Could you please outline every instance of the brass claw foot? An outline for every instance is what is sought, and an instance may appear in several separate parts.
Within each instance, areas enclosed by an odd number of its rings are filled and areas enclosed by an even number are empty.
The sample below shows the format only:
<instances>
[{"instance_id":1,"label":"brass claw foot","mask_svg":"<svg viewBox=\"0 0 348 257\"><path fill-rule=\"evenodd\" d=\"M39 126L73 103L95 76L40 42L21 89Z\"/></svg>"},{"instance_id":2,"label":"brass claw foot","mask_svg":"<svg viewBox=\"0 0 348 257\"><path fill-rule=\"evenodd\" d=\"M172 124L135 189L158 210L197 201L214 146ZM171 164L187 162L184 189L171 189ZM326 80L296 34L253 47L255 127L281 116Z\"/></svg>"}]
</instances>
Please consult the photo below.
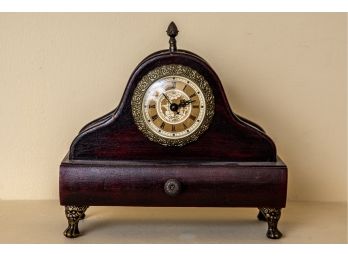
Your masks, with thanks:
<instances>
[{"instance_id":1,"label":"brass claw foot","mask_svg":"<svg viewBox=\"0 0 348 257\"><path fill-rule=\"evenodd\" d=\"M267 235L268 238L273 239L278 239L282 237L282 233L276 228L275 229L271 229L269 228L266 235Z\"/></svg>"},{"instance_id":2,"label":"brass claw foot","mask_svg":"<svg viewBox=\"0 0 348 257\"><path fill-rule=\"evenodd\" d=\"M257 216L258 220L263 221L267 221L267 220L264 215L263 215L261 211L260 210Z\"/></svg>"},{"instance_id":3,"label":"brass claw foot","mask_svg":"<svg viewBox=\"0 0 348 257\"><path fill-rule=\"evenodd\" d=\"M69 224L67 229L64 231L64 235L68 238L75 238L79 236L80 234L77 223L75 224Z\"/></svg>"},{"instance_id":4,"label":"brass claw foot","mask_svg":"<svg viewBox=\"0 0 348 257\"><path fill-rule=\"evenodd\" d=\"M263 220L259 218L260 214L263 216L268 223L268 229L266 234L268 238L273 239L278 239L282 237L282 233L278 230L277 225L281 215L281 209L279 208L267 208L263 207L258 209L260 210L258 217L260 220Z\"/></svg>"},{"instance_id":5,"label":"brass claw foot","mask_svg":"<svg viewBox=\"0 0 348 257\"><path fill-rule=\"evenodd\" d=\"M88 207L89 206L65 206L65 213L66 217L68 220L68 226L66 230L64 231L64 235L68 238L75 238L79 236L80 234L78 227L78 222L85 217L85 212Z\"/></svg>"}]
</instances>

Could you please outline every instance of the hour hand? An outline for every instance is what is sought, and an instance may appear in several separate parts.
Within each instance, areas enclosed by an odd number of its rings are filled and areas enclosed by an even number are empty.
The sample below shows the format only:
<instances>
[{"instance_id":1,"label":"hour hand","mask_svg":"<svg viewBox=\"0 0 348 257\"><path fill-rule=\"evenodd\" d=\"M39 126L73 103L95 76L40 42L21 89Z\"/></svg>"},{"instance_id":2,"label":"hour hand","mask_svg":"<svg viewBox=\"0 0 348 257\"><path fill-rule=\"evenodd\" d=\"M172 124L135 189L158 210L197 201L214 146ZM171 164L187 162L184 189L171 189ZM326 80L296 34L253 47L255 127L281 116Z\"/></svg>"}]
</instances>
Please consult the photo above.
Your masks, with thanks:
<instances>
[{"instance_id":1,"label":"hour hand","mask_svg":"<svg viewBox=\"0 0 348 257\"><path fill-rule=\"evenodd\" d=\"M189 100L185 101L185 104L189 104L195 102L195 100Z\"/></svg>"},{"instance_id":2,"label":"hour hand","mask_svg":"<svg viewBox=\"0 0 348 257\"><path fill-rule=\"evenodd\" d=\"M180 107L184 107L189 104L193 102L195 102L195 100L181 100L179 105Z\"/></svg>"}]
</instances>

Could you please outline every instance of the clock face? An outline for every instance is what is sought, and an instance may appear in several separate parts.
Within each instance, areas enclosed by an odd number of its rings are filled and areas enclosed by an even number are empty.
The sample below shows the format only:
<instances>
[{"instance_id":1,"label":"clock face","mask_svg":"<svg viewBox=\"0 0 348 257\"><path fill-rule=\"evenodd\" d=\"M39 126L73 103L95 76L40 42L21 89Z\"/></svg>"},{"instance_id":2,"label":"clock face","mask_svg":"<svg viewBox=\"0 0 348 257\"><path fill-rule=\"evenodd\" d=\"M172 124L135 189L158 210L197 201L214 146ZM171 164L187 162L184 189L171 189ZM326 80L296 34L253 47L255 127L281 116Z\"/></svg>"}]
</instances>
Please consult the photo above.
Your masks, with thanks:
<instances>
[{"instance_id":1,"label":"clock face","mask_svg":"<svg viewBox=\"0 0 348 257\"><path fill-rule=\"evenodd\" d=\"M132 111L135 122L140 130L151 140L164 145L177 146L181 146L197 139L208 127L214 113L214 100L211 88L203 77L194 70L186 66L172 64L159 67L145 75L138 84L132 99Z\"/></svg>"},{"instance_id":2,"label":"clock face","mask_svg":"<svg viewBox=\"0 0 348 257\"><path fill-rule=\"evenodd\" d=\"M186 137L196 131L202 122L205 114L205 108L206 104L204 96L201 89L193 82L185 77L175 76L170 76L159 79L150 86L146 92L143 99L143 112L146 125L158 136L170 139L176 139Z\"/></svg>"}]
</instances>

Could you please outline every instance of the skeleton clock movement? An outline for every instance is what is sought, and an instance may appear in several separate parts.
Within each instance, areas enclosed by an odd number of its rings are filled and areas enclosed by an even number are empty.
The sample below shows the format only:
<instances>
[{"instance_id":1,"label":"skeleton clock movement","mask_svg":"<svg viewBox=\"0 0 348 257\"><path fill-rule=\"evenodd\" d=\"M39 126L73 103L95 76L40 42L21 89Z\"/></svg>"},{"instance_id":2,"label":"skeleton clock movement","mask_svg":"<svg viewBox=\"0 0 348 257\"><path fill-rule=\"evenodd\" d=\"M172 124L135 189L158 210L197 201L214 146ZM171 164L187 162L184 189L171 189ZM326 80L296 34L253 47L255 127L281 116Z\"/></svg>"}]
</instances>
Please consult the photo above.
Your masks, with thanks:
<instances>
[{"instance_id":1,"label":"skeleton clock movement","mask_svg":"<svg viewBox=\"0 0 348 257\"><path fill-rule=\"evenodd\" d=\"M79 221L85 218L85 211L90 206L118 206L211 207L244 207L259 208L258 219L268 222L267 238L277 239L283 236L277 227L282 208L286 206L287 180L287 167L277 155L275 144L260 126L234 113L231 109L218 76L204 59L189 51L177 49L176 38L179 30L172 21L167 30L169 41L169 49L159 51L150 55L140 62L131 75L119 106L109 113L85 125L73 141L68 153L61 163L59 183L61 205L65 206L65 213L69 224L63 235L72 239L80 234L78 226Z\"/></svg>"}]
</instances>

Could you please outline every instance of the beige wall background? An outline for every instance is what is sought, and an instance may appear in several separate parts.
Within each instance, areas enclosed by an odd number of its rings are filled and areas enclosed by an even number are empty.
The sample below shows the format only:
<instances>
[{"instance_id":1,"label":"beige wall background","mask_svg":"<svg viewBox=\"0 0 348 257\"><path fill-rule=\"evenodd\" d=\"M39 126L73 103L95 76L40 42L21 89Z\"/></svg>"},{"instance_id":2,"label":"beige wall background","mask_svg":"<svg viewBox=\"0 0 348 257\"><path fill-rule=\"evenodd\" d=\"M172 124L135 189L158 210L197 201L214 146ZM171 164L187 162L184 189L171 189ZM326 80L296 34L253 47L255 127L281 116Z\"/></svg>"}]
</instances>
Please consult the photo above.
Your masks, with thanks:
<instances>
[{"instance_id":1,"label":"beige wall background","mask_svg":"<svg viewBox=\"0 0 348 257\"><path fill-rule=\"evenodd\" d=\"M276 143L279 154L287 164L289 169L288 199L310 201L346 201L347 117L347 31L346 14L334 13L228 13L224 14L158 13L126 13L70 14L52 13L40 14L23 13L19 14L0 14L0 143L0 199L58 199L58 167L72 140L83 125L113 109L119 102L130 74L138 63L150 53L168 47L168 40L165 31L170 21L174 20L179 27L178 47L193 51L207 60L220 77L233 110L263 126Z\"/></svg>"}]
</instances>

